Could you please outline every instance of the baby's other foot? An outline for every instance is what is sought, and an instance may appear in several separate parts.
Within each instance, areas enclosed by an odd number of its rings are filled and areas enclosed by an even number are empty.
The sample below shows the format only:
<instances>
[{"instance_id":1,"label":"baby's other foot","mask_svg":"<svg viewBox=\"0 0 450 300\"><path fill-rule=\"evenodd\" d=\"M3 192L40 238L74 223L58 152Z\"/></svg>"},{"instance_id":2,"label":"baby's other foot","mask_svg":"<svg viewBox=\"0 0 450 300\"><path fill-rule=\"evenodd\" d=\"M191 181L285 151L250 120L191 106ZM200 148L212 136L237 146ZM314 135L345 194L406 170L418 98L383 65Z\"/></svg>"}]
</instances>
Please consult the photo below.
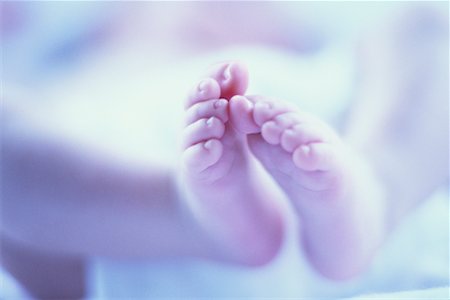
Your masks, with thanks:
<instances>
[{"instance_id":1,"label":"baby's other foot","mask_svg":"<svg viewBox=\"0 0 450 300\"><path fill-rule=\"evenodd\" d=\"M199 82L191 91L186 107L182 147L183 147L181 180L187 196L186 202L195 219L211 239L216 248L214 255L220 255L222 259L248 264L263 264L275 255L281 243L282 227L280 215L269 185L261 186L261 174L255 168L254 158L250 155L244 134L238 132L229 124L228 98L233 94L245 92L247 81L247 72L244 66L238 63L233 62L214 66L207 77Z\"/></svg>"},{"instance_id":2,"label":"baby's other foot","mask_svg":"<svg viewBox=\"0 0 450 300\"><path fill-rule=\"evenodd\" d=\"M331 128L315 116L301 112L291 105L259 96L236 96L230 101L232 122L236 130L249 134L248 139L250 148L255 156L261 161L263 165L289 195L295 198L300 194L300 198L305 197L302 191L315 194L321 193L320 199L323 203L323 195L331 190L338 191L344 187L342 182L345 171L345 162L344 147L337 135ZM299 205L305 201L300 201Z\"/></svg>"},{"instance_id":3,"label":"baby's other foot","mask_svg":"<svg viewBox=\"0 0 450 300\"><path fill-rule=\"evenodd\" d=\"M373 177L363 161L350 151L331 128L315 116L300 111L291 105L260 96L235 96L230 101L230 115L232 124L237 131L247 133L249 148L288 196L301 220L302 240L305 252L314 266L327 277L341 279L355 275L365 266L379 240L379 221L375 224L369 224L374 217L379 218L378 206L370 201L365 202L366 194L375 191Z\"/></svg>"}]
</instances>

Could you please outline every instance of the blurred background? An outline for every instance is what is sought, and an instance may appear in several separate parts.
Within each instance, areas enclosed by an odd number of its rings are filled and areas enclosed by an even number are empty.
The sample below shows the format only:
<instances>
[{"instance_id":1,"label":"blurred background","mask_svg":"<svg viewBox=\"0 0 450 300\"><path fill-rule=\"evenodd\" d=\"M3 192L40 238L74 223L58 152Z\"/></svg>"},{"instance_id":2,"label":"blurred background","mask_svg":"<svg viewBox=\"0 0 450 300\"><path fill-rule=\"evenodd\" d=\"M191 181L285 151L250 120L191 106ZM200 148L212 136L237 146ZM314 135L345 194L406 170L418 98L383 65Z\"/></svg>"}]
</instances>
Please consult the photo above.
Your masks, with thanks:
<instances>
[{"instance_id":1,"label":"blurred background","mask_svg":"<svg viewBox=\"0 0 450 300\"><path fill-rule=\"evenodd\" d=\"M156 156L174 154L165 150L175 143L177 128L172 125L180 120L180 104L186 91L201 75L206 66L221 60L240 59L247 64L251 73L250 93L266 94L301 103L304 107L330 119L340 115L351 96L349 92L353 88L357 59L356 46L361 35L375 26L399 4L356 3L196 2L114 2L40 2L2 2L2 34L4 97L10 110L25 103L28 120L36 119L35 127L58 132L86 141L90 139L110 149L112 143L127 152L144 150L142 155L147 156L149 142ZM161 134L160 124L168 130Z\"/></svg>"},{"instance_id":2,"label":"blurred background","mask_svg":"<svg viewBox=\"0 0 450 300\"><path fill-rule=\"evenodd\" d=\"M404 16L413 15L416 39L408 45L428 41L429 36L439 35L443 24L448 27L448 2L209 2L11 2L1 2L2 92L2 126L4 132L25 139L30 136L44 136L74 145L75 150L99 149L138 164L171 164L178 159L177 145L184 97L190 86L196 83L205 68L218 61L237 59L247 64L250 71L250 93L264 94L294 102L302 108L317 114L338 128L342 127L355 100L363 70L377 61L366 62L384 51L370 42L382 29L397 35L400 27L390 27ZM104 258L93 258L88 271L88 284L91 297L116 298L162 296L278 296L338 295L351 296L359 293L396 291L402 289L416 289L448 284L448 228L442 229L442 224L448 224L448 193L439 192L425 209L401 228L380 256L376 265L367 276L354 282L339 285L323 281L311 272L288 245L281 258L266 268L256 271L205 263L142 262L134 263L112 261ZM14 295L20 287L4 270L0 296ZM436 56L448 65L448 44ZM263 284L274 280L277 286Z\"/></svg>"},{"instance_id":3,"label":"blurred background","mask_svg":"<svg viewBox=\"0 0 450 300\"><path fill-rule=\"evenodd\" d=\"M6 78L23 82L35 82L55 75L57 71L67 71L98 55L113 55L130 49L135 53L148 53L145 60L155 63L164 58L168 60L177 60L195 57L222 50L230 47L256 45L281 49L299 54L313 54L336 42L362 31L388 10L399 5L391 4L361 3L278 3L271 2L245 3L220 2L186 3L179 2L171 3L149 2L145 3L104 3L100 2L86 3L81 2L57 3L39 1L31 3L5 2L2 11L2 33L4 41L4 50L9 59L5 62Z\"/></svg>"}]
</instances>

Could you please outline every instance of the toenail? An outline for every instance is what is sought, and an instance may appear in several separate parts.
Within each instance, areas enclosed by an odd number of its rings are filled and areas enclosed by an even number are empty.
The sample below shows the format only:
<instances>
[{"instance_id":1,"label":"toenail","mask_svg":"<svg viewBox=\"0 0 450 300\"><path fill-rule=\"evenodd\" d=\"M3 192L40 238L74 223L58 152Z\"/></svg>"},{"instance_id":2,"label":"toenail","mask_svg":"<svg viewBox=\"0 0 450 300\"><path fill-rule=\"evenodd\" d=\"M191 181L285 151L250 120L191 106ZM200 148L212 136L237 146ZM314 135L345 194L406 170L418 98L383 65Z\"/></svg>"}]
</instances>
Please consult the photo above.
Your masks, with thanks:
<instances>
[{"instance_id":1,"label":"toenail","mask_svg":"<svg viewBox=\"0 0 450 300\"><path fill-rule=\"evenodd\" d=\"M268 121L265 123L267 127L268 126L269 126L273 128L273 127L277 127L277 123L275 121L271 120L272 121Z\"/></svg>"},{"instance_id":2,"label":"toenail","mask_svg":"<svg viewBox=\"0 0 450 300\"><path fill-rule=\"evenodd\" d=\"M308 145L303 145L301 146L300 147L301 151L306 155L307 155L309 154L311 149L310 148Z\"/></svg>"},{"instance_id":3,"label":"toenail","mask_svg":"<svg viewBox=\"0 0 450 300\"><path fill-rule=\"evenodd\" d=\"M207 119L206 124L208 127L211 127L213 123L214 117L209 117L211 118Z\"/></svg>"},{"instance_id":4,"label":"toenail","mask_svg":"<svg viewBox=\"0 0 450 300\"><path fill-rule=\"evenodd\" d=\"M231 79L232 73L231 75L231 70L232 64L229 64L225 69L223 73L223 77L224 81L229 81L227 80Z\"/></svg>"},{"instance_id":5,"label":"toenail","mask_svg":"<svg viewBox=\"0 0 450 300\"><path fill-rule=\"evenodd\" d=\"M214 104L214 108L218 109L219 108L225 107L226 106L228 102L224 99L221 99L217 100Z\"/></svg>"},{"instance_id":6,"label":"toenail","mask_svg":"<svg viewBox=\"0 0 450 300\"><path fill-rule=\"evenodd\" d=\"M204 143L204 148L209 150L209 148L210 150L212 146L212 142L213 141L209 140L208 141Z\"/></svg>"},{"instance_id":7,"label":"toenail","mask_svg":"<svg viewBox=\"0 0 450 300\"><path fill-rule=\"evenodd\" d=\"M208 80L205 79L201 81L198 85L198 90L201 94L202 93L206 92L208 85Z\"/></svg>"},{"instance_id":8,"label":"toenail","mask_svg":"<svg viewBox=\"0 0 450 300\"><path fill-rule=\"evenodd\" d=\"M245 102L246 107L250 109L253 108L254 105L253 102L251 102L248 98L244 97L242 97L244 104Z\"/></svg>"},{"instance_id":9,"label":"toenail","mask_svg":"<svg viewBox=\"0 0 450 300\"><path fill-rule=\"evenodd\" d=\"M291 128L287 129L286 129L284 134L294 136L295 134L294 130Z\"/></svg>"}]
</instances>

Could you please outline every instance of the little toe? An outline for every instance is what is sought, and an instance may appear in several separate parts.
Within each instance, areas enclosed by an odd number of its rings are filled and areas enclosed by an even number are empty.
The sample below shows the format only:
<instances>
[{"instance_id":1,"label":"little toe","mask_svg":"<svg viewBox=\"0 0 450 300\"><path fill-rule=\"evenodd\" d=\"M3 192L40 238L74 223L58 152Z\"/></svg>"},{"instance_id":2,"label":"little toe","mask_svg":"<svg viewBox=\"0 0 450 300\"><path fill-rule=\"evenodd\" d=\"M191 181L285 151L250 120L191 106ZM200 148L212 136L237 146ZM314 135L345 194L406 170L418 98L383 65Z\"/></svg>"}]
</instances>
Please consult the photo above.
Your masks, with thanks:
<instances>
[{"instance_id":1,"label":"little toe","mask_svg":"<svg viewBox=\"0 0 450 300\"><path fill-rule=\"evenodd\" d=\"M244 96L237 95L231 98L229 102L230 112L230 121L233 126L237 131L245 134L249 134L256 133L260 131L260 127L254 122L253 117L253 103L248 99Z\"/></svg>"},{"instance_id":2,"label":"little toe","mask_svg":"<svg viewBox=\"0 0 450 300\"><path fill-rule=\"evenodd\" d=\"M220 87L218 83L215 79L211 78L205 78L200 81L195 87L193 87L189 93L185 106L186 109L195 104L207 100L216 99L220 99Z\"/></svg>"},{"instance_id":3,"label":"little toe","mask_svg":"<svg viewBox=\"0 0 450 300\"><path fill-rule=\"evenodd\" d=\"M221 91L220 98L230 99L235 95L240 95L244 94L247 88L248 84L248 71L246 66L242 62L234 61L230 61L232 62L221 63L211 66L207 73L207 76L215 79L218 83Z\"/></svg>"},{"instance_id":4,"label":"little toe","mask_svg":"<svg viewBox=\"0 0 450 300\"><path fill-rule=\"evenodd\" d=\"M221 138L224 134L225 130L225 125L221 120L216 117L211 117L207 119L201 119L189 125L184 129L183 140L182 145L184 149L198 143L211 139L217 139Z\"/></svg>"},{"instance_id":5,"label":"little toe","mask_svg":"<svg viewBox=\"0 0 450 300\"><path fill-rule=\"evenodd\" d=\"M211 100L208 100L201 102L195 104L188 108L185 115L185 124L188 125L194 122L199 119L212 117L213 116L218 118L224 123L228 121L228 114L227 109L228 105L228 101L224 99L215 99Z\"/></svg>"},{"instance_id":6,"label":"little toe","mask_svg":"<svg viewBox=\"0 0 450 300\"><path fill-rule=\"evenodd\" d=\"M339 156L337 152L337 146L327 143L311 143L309 144L300 146L293 152L292 157L294 164L299 168L306 171L329 171L339 166Z\"/></svg>"},{"instance_id":7,"label":"little toe","mask_svg":"<svg viewBox=\"0 0 450 300\"><path fill-rule=\"evenodd\" d=\"M204 171L218 162L222 155L223 151L223 145L219 140L215 139L210 139L208 141L196 144L189 147L184 151L182 156L185 169L191 173L199 173Z\"/></svg>"}]
</instances>

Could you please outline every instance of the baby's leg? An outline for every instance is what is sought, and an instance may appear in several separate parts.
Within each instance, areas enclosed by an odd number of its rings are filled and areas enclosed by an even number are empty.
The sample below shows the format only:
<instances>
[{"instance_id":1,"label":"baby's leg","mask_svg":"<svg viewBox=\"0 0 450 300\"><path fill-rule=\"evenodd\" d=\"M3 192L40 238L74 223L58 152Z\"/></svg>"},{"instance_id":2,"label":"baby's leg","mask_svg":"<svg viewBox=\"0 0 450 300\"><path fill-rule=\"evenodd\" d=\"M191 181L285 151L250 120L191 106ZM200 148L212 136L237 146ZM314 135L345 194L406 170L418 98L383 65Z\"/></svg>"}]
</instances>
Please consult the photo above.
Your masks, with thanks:
<instances>
[{"instance_id":1,"label":"baby's leg","mask_svg":"<svg viewBox=\"0 0 450 300\"><path fill-rule=\"evenodd\" d=\"M246 87L246 69L238 63L228 63L216 68L191 91L186 107L186 125L183 135L183 143L181 183L187 196L186 203L195 220L211 239L225 260L231 260L247 264L261 264L272 258L280 246L282 234L282 227L280 213L275 200L276 196L271 184L264 184L264 174L258 169L253 157L249 155L249 151L244 135L234 130L228 121L228 97L242 91L242 87Z\"/></svg>"},{"instance_id":2,"label":"baby's leg","mask_svg":"<svg viewBox=\"0 0 450 300\"><path fill-rule=\"evenodd\" d=\"M313 116L301 112L286 104L259 96L236 96L229 101L233 125L240 131L249 133L248 140L250 149L287 194L301 219L303 244L307 255L315 267L326 276L337 279L349 277L359 272L369 261L374 251L380 242L383 233L382 206L378 189L370 171L360 159L346 147L335 133L324 123Z\"/></svg>"}]
</instances>

